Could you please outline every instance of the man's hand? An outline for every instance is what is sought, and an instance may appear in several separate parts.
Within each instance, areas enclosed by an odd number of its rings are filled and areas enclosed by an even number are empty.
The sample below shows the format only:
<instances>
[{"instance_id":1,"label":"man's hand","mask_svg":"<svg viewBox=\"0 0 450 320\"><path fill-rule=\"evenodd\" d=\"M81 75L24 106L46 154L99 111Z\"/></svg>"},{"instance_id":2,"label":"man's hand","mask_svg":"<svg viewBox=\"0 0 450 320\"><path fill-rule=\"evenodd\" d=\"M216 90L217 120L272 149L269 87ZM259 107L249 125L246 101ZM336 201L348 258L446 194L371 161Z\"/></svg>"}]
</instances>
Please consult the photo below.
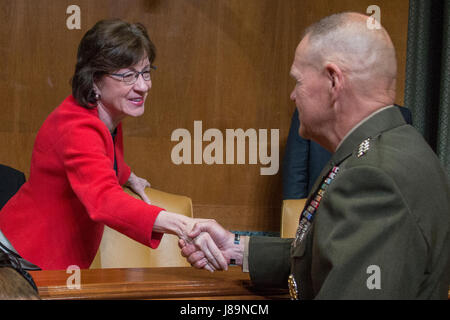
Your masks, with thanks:
<instances>
[{"instance_id":1,"label":"man's hand","mask_svg":"<svg viewBox=\"0 0 450 320\"><path fill-rule=\"evenodd\" d=\"M216 270L227 270L228 266L228 259L223 256L223 252L219 249L211 237L207 232L203 232L193 240L180 238L179 243L181 248L181 244L186 245L190 247L195 248L198 259L202 260L200 268L204 268L212 272Z\"/></svg>"},{"instance_id":2,"label":"man's hand","mask_svg":"<svg viewBox=\"0 0 450 320\"><path fill-rule=\"evenodd\" d=\"M193 223L186 229L191 232L187 232L184 236L179 237L181 242L182 240L184 244L189 244L193 247L195 247L200 250L201 254L205 260L204 268L210 271L221 270L227 270L228 266L228 259L225 257L215 241L209 233L201 231L195 227L212 220L200 219L190 219Z\"/></svg>"},{"instance_id":3,"label":"man's hand","mask_svg":"<svg viewBox=\"0 0 450 320\"><path fill-rule=\"evenodd\" d=\"M231 259L242 262L243 248L234 244L234 235L230 232L226 230L214 220L203 220L196 223L194 227L188 236L194 240L193 242L189 243L180 239L179 244L182 256L186 257L188 262L193 266L197 268L203 268L208 265L209 259L207 253L211 237L229 265ZM227 268L222 267L221 269L226 270Z\"/></svg>"},{"instance_id":4,"label":"man's hand","mask_svg":"<svg viewBox=\"0 0 450 320\"><path fill-rule=\"evenodd\" d=\"M151 187L150 183L145 179L143 178L137 177L132 171L126 184L125 185L130 188L137 194L142 198L142 200L148 204L152 204L151 203L145 192L145 188L147 187Z\"/></svg>"},{"instance_id":5,"label":"man's hand","mask_svg":"<svg viewBox=\"0 0 450 320\"><path fill-rule=\"evenodd\" d=\"M204 221L203 219L195 219L182 215L171 212L161 211L155 220L153 227L153 232L173 234L177 236L182 240L184 244L189 244L196 247L194 239L190 237L190 233L193 229L195 224ZM206 233L198 240L199 246L204 252L204 257L206 257L208 261L208 266L204 267L210 271L212 271L219 269L226 269L228 264L226 259L224 258L220 249L216 245L212 238Z\"/></svg>"}]
</instances>

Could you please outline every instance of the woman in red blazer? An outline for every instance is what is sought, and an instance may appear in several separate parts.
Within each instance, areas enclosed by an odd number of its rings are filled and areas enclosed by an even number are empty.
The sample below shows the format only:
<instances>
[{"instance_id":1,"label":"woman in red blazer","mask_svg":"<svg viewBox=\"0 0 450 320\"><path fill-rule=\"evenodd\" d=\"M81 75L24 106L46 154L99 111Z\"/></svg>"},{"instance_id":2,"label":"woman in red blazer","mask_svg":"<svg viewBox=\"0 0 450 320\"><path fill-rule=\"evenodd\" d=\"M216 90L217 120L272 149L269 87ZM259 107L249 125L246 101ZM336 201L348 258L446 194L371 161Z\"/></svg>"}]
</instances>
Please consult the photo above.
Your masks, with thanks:
<instances>
[{"instance_id":1,"label":"woman in red blazer","mask_svg":"<svg viewBox=\"0 0 450 320\"><path fill-rule=\"evenodd\" d=\"M157 248L164 233L175 234L184 239L194 224L194 219L165 211L161 208L151 205L145 195L144 190L149 183L133 174L124 161L121 121L127 116L137 117L143 114L145 101L152 83L150 73L155 56L155 48L142 24L131 24L118 20L102 20L86 33L79 45L75 73L72 82L72 95L66 98L46 119L37 135L32 155L29 179L0 212L0 228L21 256L44 269L65 269L70 265L77 265L81 268L89 268L99 247L105 224L110 227L151 248ZM211 239L210 248L215 258L209 255L216 268L226 263ZM148 203L127 195L122 188L126 183Z\"/></svg>"}]
</instances>

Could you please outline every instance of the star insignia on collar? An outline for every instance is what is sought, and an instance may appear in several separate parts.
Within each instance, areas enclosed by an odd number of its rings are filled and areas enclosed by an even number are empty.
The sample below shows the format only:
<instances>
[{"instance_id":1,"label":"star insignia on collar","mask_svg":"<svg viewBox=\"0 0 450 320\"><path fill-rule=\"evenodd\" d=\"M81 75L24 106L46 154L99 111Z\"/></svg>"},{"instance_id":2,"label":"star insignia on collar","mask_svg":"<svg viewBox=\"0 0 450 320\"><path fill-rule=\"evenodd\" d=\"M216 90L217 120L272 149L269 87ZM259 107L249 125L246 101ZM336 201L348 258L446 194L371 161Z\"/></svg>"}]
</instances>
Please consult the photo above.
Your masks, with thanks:
<instances>
[{"instance_id":1,"label":"star insignia on collar","mask_svg":"<svg viewBox=\"0 0 450 320\"><path fill-rule=\"evenodd\" d=\"M359 158L363 156L367 153L370 148L370 137L362 142L361 143L358 148L357 157Z\"/></svg>"}]
</instances>

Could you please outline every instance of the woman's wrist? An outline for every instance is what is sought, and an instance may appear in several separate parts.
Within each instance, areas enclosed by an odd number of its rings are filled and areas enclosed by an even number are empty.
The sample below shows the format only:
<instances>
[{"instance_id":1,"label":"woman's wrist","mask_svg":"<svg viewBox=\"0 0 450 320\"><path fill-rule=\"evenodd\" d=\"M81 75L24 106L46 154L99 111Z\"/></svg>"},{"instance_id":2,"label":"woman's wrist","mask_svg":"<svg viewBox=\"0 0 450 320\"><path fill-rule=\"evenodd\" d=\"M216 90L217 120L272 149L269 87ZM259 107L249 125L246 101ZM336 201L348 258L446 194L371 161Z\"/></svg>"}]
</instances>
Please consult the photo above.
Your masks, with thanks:
<instances>
[{"instance_id":1,"label":"woman's wrist","mask_svg":"<svg viewBox=\"0 0 450 320\"><path fill-rule=\"evenodd\" d=\"M132 183L131 183L135 176L135 174L131 171L130 170L130 174L125 184L125 186L131 186Z\"/></svg>"},{"instance_id":2,"label":"woman's wrist","mask_svg":"<svg viewBox=\"0 0 450 320\"><path fill-rule=\"evenodd\" d=\"M187 217L183 215L170 212L166 211L161 211L156 219L153 227L153 231L155 232L172 234L177 236L181 239L185 240L189 240L187 234L192 230L194 223L194 219Z\"/></svg>"}]
</instances>

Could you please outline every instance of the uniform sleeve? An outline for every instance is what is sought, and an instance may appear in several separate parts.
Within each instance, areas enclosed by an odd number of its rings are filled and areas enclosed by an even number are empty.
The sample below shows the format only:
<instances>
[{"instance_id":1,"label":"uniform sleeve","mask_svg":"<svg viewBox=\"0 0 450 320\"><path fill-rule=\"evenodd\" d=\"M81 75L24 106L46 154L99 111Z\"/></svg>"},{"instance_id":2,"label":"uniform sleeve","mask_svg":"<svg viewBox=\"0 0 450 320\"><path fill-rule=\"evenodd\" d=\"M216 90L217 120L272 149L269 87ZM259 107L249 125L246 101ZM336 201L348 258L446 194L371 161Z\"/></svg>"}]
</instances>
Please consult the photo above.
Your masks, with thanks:
<instances>
[{"instance_id":1,"label":"uniform sleeve","mask_svg":"<svg viewBox=\"0 0 450 320\"><path fill-rule=\"evenodd\" d=\"M285 288L287 287L290 270L290 250L292 239L288 239L273 237L264 237L254 236L250 238L248 252L249 256L248 259L250 275L253 284L260 286L265 286Z\"/></svg>"},{"instance_id":2,"label":"uniform sleeve","mask_svg":"<svg viewBox=\"0 0 450 320\"><path fill-rule=\"evenodd\" d=\"M106 225L145 245L155 248L159 245L162 234L152 232L155 220L162 209L155 206L149 205L142 201L134 198L124 192L117 179L112 162L113 146L111 136L104 133L95 121L84 120L86 121L79 123L68 129L59 141L58 150L66 171L67 177L74 192L86 209L91 219L95 221Z\"/></svg>"},{"instance_id":3,"label":"uniform sleeve","mask_svg":"<svg viewBox=\"0 0 450 320\"><path fill-rule=\"evenodd\" d=\"M414 299L424 278L427 256L427 244L422 233L392 178L378 168L363 166L344 170L339 174L328 190L322 202L315 224L315 241L313 252L312 278L316 288L320 288L316 299Z\"/></svg>"}]
</instances>

